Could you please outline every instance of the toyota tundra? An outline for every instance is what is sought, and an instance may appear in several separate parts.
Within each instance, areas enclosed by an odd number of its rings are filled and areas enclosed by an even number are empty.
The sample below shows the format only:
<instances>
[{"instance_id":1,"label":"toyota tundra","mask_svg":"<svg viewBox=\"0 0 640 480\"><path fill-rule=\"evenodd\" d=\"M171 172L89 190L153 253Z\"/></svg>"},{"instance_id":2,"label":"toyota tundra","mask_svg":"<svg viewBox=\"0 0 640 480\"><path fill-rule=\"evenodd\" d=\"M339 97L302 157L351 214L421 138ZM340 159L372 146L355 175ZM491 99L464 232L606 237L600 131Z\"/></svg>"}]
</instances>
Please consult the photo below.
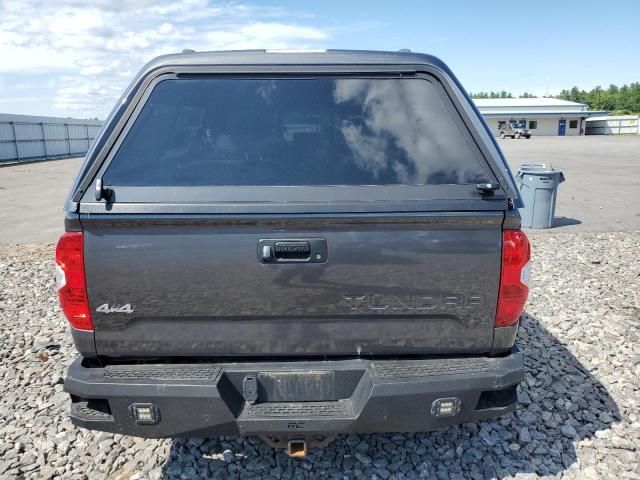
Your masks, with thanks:
<instances>
[{"instance_id":1,"label":"toyota tundra","mask_svg":"<svg viewBox=\"0 0 640 480\"><path fill-rule=\"evenodd\" d=\"M523 360L514 342L528 293L529 242L520 228L518 188L496 141L459 81L442 61L429 55L408 52L322 51L256 51L188 52L157 57L141 70L116 104L86 156L65 205L65 231L56 248L57 292L79 355L67 372L64 388L70 394L72 423L85 428L143 437L255 435L295 456L304 456L310 447L324 446L338 433L427 431L499 416L517 407L516 387L523 377Z\"/></svg>"}]
</instances>

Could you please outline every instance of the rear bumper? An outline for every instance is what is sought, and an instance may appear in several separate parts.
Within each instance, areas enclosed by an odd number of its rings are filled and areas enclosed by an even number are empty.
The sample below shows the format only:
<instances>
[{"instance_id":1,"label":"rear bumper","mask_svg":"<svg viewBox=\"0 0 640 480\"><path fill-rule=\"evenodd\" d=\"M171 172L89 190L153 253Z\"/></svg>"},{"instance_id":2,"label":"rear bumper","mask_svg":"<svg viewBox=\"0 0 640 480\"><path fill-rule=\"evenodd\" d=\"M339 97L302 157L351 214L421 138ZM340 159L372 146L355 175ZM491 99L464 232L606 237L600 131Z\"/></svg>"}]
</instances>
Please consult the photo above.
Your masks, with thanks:
<instances>
[{"instance_id":1,"label":"rear bumper","mask_svg":"<svg viewBox=\"0 0 640 480\"><path fill-rule=\"evenodd\" d=\"M498 416L513 410L517 404L515 387L523 379L523 365L521 353L514 349L508 356L496 358L475 357L471 358L412 360L346 360L294 362L143 365L123 365L94 368L83 367L80 358L70 366L64 388L72 397L71 418L73 423L86 428L151 438L181 436L242 435L283 436L345 433L426 431ZM248 376L277 378L286 373L295 375L297 384L278 391L278 381L258 383L258 403L250 404L244 400L243 380ZM436 399L452 397L460 399L460 412L450 417L437 417L432 412L432 404ZM131 404L151 404L158 415L157 423L150 425L136 423L132 412ZM304 372L323 372L323 386L305 384ZM263 401L277 396L279 401Z\"/></svg>"}]
</instances>

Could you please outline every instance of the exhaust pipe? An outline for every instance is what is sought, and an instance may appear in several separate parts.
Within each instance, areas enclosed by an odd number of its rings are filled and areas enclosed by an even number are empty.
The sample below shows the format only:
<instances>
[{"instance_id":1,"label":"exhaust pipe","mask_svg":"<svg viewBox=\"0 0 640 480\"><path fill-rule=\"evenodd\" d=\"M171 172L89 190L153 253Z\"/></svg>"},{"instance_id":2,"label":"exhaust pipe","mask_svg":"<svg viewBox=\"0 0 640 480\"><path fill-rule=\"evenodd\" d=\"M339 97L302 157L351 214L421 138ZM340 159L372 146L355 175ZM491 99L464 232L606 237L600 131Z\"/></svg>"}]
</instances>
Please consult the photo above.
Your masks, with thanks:
<instances>
[{"instance_id":1,"label":"exhaust pipe","mask_svg":"<svg viewBox=\"0 0 640 480\"><path fill-rule=\"evenodd\" d=\"M305 458L308 454L308 445L306 439L289 439L287 445L287 453L290 457L295 458Z\"/></svg>"}]
</instances>

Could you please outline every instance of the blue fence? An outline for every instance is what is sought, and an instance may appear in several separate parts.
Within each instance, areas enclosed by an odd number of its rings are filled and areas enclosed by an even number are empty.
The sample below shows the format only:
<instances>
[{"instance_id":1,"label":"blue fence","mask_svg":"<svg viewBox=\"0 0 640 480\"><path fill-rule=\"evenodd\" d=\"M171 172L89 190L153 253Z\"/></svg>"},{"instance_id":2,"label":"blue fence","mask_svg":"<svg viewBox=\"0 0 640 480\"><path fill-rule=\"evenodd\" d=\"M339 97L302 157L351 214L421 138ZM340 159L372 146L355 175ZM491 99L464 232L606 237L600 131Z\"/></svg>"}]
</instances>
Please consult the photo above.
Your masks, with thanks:
<instances>
[{"instance_id":1,"label":"blue fence","mask_svg":"<svg viewBox=\"0 0 640 480\"><path fill-rule=\"evenodd\" d=\"M101 121L66 118L45 117L5 114L0 114L0 164L39 160L74 157L81 156L85 154L100 128Z\"/></svg>"}]
</instances>

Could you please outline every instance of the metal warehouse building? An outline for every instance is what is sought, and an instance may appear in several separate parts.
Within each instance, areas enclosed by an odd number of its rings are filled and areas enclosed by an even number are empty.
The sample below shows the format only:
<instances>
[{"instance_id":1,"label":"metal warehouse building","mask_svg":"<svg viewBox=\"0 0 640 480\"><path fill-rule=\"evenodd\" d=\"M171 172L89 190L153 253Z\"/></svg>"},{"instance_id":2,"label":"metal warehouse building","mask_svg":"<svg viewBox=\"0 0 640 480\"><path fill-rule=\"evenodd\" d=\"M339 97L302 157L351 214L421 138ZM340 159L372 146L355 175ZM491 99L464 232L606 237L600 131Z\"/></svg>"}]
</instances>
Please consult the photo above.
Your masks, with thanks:
<instances>
[{"instance_id":1,"label":"metal warehouse building","mask_svg":"<svg viewBox=\"0 0 640 480\"><path fill-rule=\"evenodd\" d=\"M580 135L585 133L585 120L591 116L600 115L605 115L607 111L589 111L587 105L579 103L551 98L512 98L508 99L473 99L493 133L497 136L499 125L508 122L517 124L523 128L529 128L533 136L561 136Z\"/></svg>"},{"instance_id":2,"label":"metal warehouse building","mask_svg":"<svg viewBox=\"0 0 640 480\"><path fill-rule=\"evenodd\" d=\"M617 116L612 116L592 117L586 120L586 135L615 135L636 134L640 134L640 125L639 116L635 115L621 115Z\"/></svg>"},{"instance_id":3,"label":"metal warehouse building","mask_svg":"<svg viewBox=\"0 0 640 480\"><path fill-rule=\"evenodd\" d=\"M65 118L4 114L0 114L0 164L32 160L60 158L84 155L102 125L100 121Z\"/></svg>"}]
</instances>

